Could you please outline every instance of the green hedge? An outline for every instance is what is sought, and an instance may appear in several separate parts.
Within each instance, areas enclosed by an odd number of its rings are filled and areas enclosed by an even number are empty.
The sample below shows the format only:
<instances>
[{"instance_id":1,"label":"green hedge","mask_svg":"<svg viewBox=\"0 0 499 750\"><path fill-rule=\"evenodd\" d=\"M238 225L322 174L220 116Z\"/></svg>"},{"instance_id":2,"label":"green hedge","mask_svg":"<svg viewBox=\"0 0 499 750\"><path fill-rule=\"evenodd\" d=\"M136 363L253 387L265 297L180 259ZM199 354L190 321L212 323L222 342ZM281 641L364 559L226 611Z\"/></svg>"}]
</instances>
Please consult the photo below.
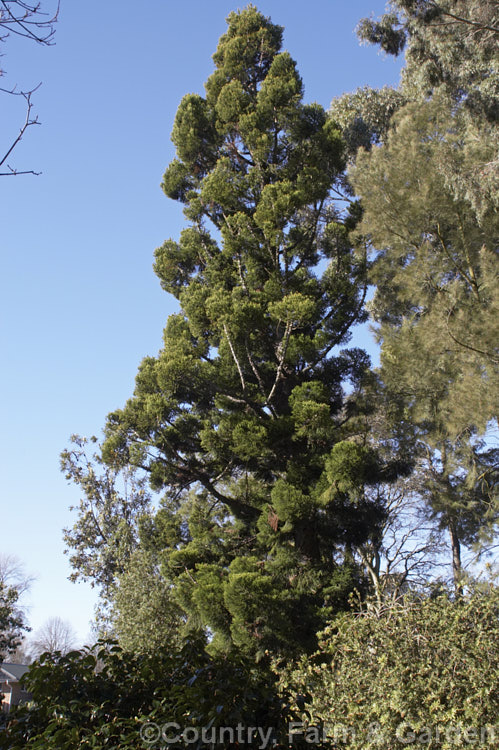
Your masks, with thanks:
<instances>
[{"instance_id":1,"label":"green hedge","mask_svg":"<svg viewBox=\"0 0 499 750\"><path fill-rule=\"evenodd\" d=\"M457 600L445 595L425 599L409 598L381 613L367 612L342 614L322 635L319 652L311 659L304 660L281 677L281 685L294 691L296 699L306 697L306 710L302 715L305 723L313 727L323 725L327 736L334 739L339 747L347 747L353 750L415 748L497 747L499 742L499 591L491 587L486 590L476 590Z\"/></svg>"}]
</instances>

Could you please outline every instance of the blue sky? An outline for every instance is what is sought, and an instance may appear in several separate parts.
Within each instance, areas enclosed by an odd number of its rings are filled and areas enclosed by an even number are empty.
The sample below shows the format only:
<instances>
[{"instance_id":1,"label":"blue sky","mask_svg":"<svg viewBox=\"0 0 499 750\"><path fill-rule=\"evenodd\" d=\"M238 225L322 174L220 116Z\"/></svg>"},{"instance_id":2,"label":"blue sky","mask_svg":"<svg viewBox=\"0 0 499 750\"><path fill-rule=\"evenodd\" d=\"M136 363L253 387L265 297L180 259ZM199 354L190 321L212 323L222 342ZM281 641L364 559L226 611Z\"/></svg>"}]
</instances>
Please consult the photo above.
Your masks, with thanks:
<instances>
[{"instance_id":1,"label":"blue sky","mask_svg":"<svg viewBox=\"0 0 499 750\"><path fill-rule=\"evenodd\" d=\"M152 270L153 250L169 237L177 237L184 224L180 206L164 197L159 186L164 169L174 155L170 134L178 102L187 92L203 92L203 84L212 70L211 56L225 27L225 16L238 5L224 0L185 0L182 4L166 0L150 0L146 3L63 0L53 48L42 48L10 38L3 46L4 85L28 88L44 82L33 99L41 124L30 129L10 160L13 167L43 172L40 176L0 177L2 283L0 319L0 341L3 363L0 373L1 413L0 454L2 466L2 552L17 555L36 578L29 598L31 626L36 630L48 617L59 616L72 622L81 640L88 634L95 595L88 585L68 583L69 569L60 530L73 522L68 506L78 502L78 490L68 485L59 470L59 455L73 433L99 436L108 412L122 405L131 394L137 366L144 356L157 353L167 316L174 310L174 301L163 292ZM332 98L363 85L397 84L401 64L357 43L354 28L362 16L384 12L383 0L308 0L262 0L257 8L285 27L284 44L298 64L305 87L305 100L328 106ZM22 102L3 96L0 149L9 144L23 117Z\"/></svg>"}]
</instances>

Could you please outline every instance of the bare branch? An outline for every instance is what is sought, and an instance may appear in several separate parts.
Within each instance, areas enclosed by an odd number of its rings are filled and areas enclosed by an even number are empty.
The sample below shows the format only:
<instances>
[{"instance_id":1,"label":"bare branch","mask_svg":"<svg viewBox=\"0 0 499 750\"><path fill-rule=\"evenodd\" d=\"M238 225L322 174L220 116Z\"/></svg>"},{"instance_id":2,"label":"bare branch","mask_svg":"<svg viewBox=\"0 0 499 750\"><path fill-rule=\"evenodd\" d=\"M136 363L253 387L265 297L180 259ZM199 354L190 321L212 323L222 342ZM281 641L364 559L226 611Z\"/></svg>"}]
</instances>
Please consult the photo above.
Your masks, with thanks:
<instances>
[{"instance_id":1,"label":"bare branch","mask_svg":"<svg viewBox=\"0 0 499 750\"><path fill-rule=\"evenodd\" d=\"M233 346L228 329L227 325L224 321L223 327L232 356L237 368L241 382L242 389L245 390L246 386L243 372Z\"/></svg>"},{"instance_id":2,"label":"bare branch","mask_svg":"<svg viewBox=\"0 0 499 750\"><path fill-rule=\"evenodd\" d=\"M282 375L286 355L293 326L291 321L288 320L283 338L279 345L277 353L278 361L278 366L273 386L266 400L266 404L270 406L272 399Z\"/></svg>"},{"instance_id":3,"label":"bare branch","mask_svg":"<svg viewBox=\"0 0 499 750\"><path fill-rule=\"evenodd\" d=\"M255 376L257 380L260 392L265 399L265 389L263 381L254 361L251 353L247 338L246 339L245 345L248 361ZM269 407L272 413L273 417L275 417L275 412L272 406L270 404Z\"/></svg>"},{"instance_id":4,"label":"bare branch","mask_svg":"<svg viewBox=\"0 0 499 750\"><path fill-rule=\"evenodd\" d=\"M30 92L17 92L0 88L0 91L14 95L21 96L26 100L26 113L24 122L20 129L19 133L7 150L0 162L0 167L2 167L14 149L22 139L27 129L32 126L39 124L38 117L31 118L31 114L33 106L31 100L31 95L39 88L40 84ZM30 174L39 175L40 173L30 170L19 171L6 164L8 172L0 172L0 176L14 176L20 174Z\"/></svg>"},{"instance_id":5,"label":"bare branch","mask_svg":"<svg viewBox=\"0 0 499 750\"><path fill-rule=\"evenodd\" d=\"M53 654L57 652L64 654L75 648L77 639L76 634L70 622L59 617L52 617L46 621L34 636L30 644L30 652L37 659L44 651Z\"/></svg>"},{"instance_id":6,"label":"bare branch","mask_svg":"<svg viewBox=\"0 0 499 750\"><path fill-rule=\"evenodd\" d=\"M24 565L18 558L13 555L0 553L0 584L9 587L15 588L20 596L29 590L32 584L35 580L34 576L26 574Z\"/></svg>"},{"instance_id":7,"label":"bare branch","mask_svg":"<svg viewBox=\"0 0 499 750\"><path fill-rule=\"evenodd\" d=\"M0 0L0 28L7 30L0 40L4 41L10 33L29 39L39 44L48 46L54 43L53 39L55 32L54 25L57 21L60 7L59 1L56 10L52 16L41 11L40 3L34 4L27 3L22 0Z\"/></svg>"},{"instance_id":8,"label":"bare branch","mask_svg":"<svg viewBox=\"0 0 499 750\"><path fill-rule=\"evenodd\" d=\"M44 46L52 46L55 32L54 26L58 18L60 5L58 0L55 14L42 12L40 2L31 3L24 0L0 0L0 42L5 42L11 33L17 36L22 37ZM26 115L25 120L17 136L8 147L0 163L6 171L1 171L0 176L12 176L28 174L37 175L41 173L31 170L19 170L9 165L7 160L23 137L27 129L33 125L39 124L38 118L32 116L32 106L31 95L37 90L38 86L28 91L17 91L13 89L0 88L0 93L23 97L26 102ZM0 77L4 73L0 68Z\"/></svg>"}]
</instances>

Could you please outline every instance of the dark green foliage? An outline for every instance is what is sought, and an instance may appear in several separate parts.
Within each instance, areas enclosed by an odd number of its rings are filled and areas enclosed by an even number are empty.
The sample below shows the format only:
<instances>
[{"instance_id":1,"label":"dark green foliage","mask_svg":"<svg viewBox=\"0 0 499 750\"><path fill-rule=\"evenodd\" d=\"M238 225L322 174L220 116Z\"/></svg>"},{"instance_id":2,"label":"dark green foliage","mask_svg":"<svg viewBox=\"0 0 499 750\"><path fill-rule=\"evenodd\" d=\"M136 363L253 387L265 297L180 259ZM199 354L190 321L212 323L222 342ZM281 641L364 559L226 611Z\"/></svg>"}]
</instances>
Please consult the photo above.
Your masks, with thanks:
<instances>
[{"instance_id":1,"label":"dark green foliage","mask_svg":"<svg viewBox=\"0 0 499 750\"><path fill-rule=\"evenodd\" d=\"M148 471L153 489L165 491L162 506L148 535L161 555L164 573L191 626L208 628L214 635L211 649L228 648L231 643L252 652L313 647L316 632L329 614L344 605L352 586L363 586L361 570L354 564L352 549L377 521L377 510L358 487L333 491L335 476L328 457L349 450L348 420L357 412L355 397L347 397L343 386L348 380L357 392L370 362L362 350L343 350L353 325L364 320L365 258L348 244L347 229L357 222L357 212L341 215L330 195L344 168L344 147L339 131L320 106L302 104L302 82L288 53L280 51L282 31L251 6L231 16L214 58L216 69L206 84L206 97L188 94L179 105L172 136L178 155L166 171L163 186L167 195L183 202L189 224L177 241L169 240L157 250L155 268L164 289L180 300L181 312L168 318L162 352L142 362L132 400L108 418L104 456L110 464L139 466ZM361 469L366 481L374 481L374 457L358 454L371 468Z\"/></svg>"},{"instance_id":2,"label":"dark green foliage","mask_svg":"<svg viewBox=\"0 0 499 750\"><path fill-rule=\"evenodd\" d=\"M0 747L11 750L30 749L59 750L119 748L165 747L160 732L166 724L165 736L171 737L189 727L216 733L219 727L237 729L238 725L244 728L246 738L248 727L259 727L267 733L270 729L278 747L286 746L287 724L293 717L286 696L278 698L273 676L237 659L209 659L204 650L204 641L190 640L177 655L170 655L164 649L153 655L136 657L109 643L99 643L94 650L75 651L63 656L46 654L32 666L24 681L33 698L33 702L10 713L7 730L0 732ZM185 747L183 740L167 745L174 750ZM215 740L214 747L231 747L225 742Z\"/></svg>"}]
</instances>

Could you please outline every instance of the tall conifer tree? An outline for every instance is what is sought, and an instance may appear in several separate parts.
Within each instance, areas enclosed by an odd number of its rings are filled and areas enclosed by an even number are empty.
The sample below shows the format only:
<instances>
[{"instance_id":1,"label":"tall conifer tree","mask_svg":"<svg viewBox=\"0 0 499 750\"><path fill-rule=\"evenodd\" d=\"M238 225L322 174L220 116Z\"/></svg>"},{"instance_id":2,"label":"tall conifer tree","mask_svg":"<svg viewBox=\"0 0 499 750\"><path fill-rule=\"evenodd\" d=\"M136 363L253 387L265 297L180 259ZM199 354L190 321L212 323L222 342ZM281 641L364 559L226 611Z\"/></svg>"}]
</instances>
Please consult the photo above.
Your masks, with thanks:
<instances>
[{"instance_id":1,"label":"tall conifer tree","mask_svg":"<svg viewBox=\"0 0 499 750\"><path fill-rule=\"evenodd\" d=\"M303 85L290 54L281 51L282 29L251 7L228 16L228 27L213 57L216 68L205 85L206 95L187 94L179 106L171 136L178 154L165 173L163 187L167 196L183 203L188 225L177 241L169 240L157 250L155 269L164 289L178 299L182 311L169 317L160 354L142 361L134 394L123 409L109 415L104 455L109 462L123 462L146 469L154 488L165 492L158 514L143 536L143 544L156 550L190 626L207 628L213 635L212 647L229 648L231 644L252 652L313 647L316 631L361 581L351 550L366 539L382 515L364 493L363 486L378 480L385 470L373 452L352 439L356 402L354 395L369 364L367 355L359 349L344 350L353 325L364 320L365 260L345 240L356 217L341 217L330 195L344 167L344 147L339 131L318 104L302 104Z\"/></svg>"}]
</instances>

